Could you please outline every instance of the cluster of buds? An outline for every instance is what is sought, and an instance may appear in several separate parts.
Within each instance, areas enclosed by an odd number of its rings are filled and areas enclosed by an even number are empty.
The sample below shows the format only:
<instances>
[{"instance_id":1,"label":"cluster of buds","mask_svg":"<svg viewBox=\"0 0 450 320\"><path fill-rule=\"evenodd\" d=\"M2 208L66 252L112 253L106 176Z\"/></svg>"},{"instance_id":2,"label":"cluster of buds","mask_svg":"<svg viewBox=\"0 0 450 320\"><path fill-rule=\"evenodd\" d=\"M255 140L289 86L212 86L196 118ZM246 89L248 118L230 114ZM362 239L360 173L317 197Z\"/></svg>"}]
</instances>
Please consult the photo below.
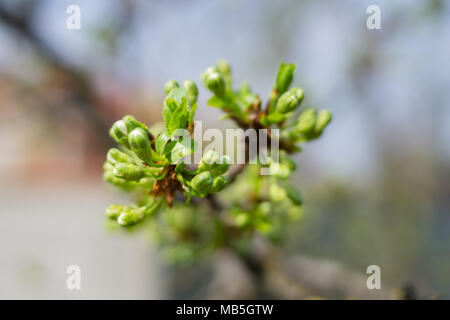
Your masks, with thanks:
<instances>
[{"instance_id":1,"label":"cluster of buds","mask_svg":"<svg viewBox=\"0 0 450 320\"><path fill-rule=\"evenodd\" d=\"M196 149L196 142L192 139L190 134L197 103L198 89L195 83L191 80L184 81L181 88L177 81L171 80L165 84L166 96L163 109L166 130L154 135L147 126L129 115L114 123L110 130L110 135L118 144L120 148L113 148L108 151L104 168L104 179L109 182L126 190L147 190L147 197L144 201L152 204L125 206L115 205L108 208L107 215L110 219L116 220L120 226L129 226L140 222L145 216L159 208L160 204L164 203L171 207L177 192L181 193L189 201L191 196L204 197L211 193L221 191L228 183L228 178L224 176L230 165L230 159L225 156L219 157L215 151L211 150L205 153L197 169L186 168L183 158L192 154Z\"/></svg>"},{"instance_id":2,"label":"cluster of buds","mask_svg":"<svg viewBox=\"0 0 450 320\"><path fill-rule=\"evenodd\" d=\"M123 227L135 226L145 220L158 238L171 244L173 250L167 249L172 257L184 258L195 256L206 248L211 249L225 244L240 246L240 241L256 230L276 240L283 236L286 226L302 215L302 198L299 192L287 181L296 169L296 164L291 157L293 153L301 151L301 144L319 138L333 117L328 110L318 111L312 108L300 109L304 101L304 90L298 87L291 87L296 65L281 63L267 103L263 108L260 97L251 90L245 81L238 89L234 88L231 69L227 61L222 60L202 74L201 81L212 94L207 104L225 111L224 119L231 119L241 128L263 130L269 140L279 136L279 156L257 157L256 165L240 166L228 173L231 163L230 158L212 150L205 152L197 166L189 166L182 160L196 151L197 144L193 137L194 116L197 107L198 89L193 80L186 80L181 85L175 80L168 81L164 88L166 95L163 106L164 129L158 131L148 127L131 116L126 116L114 123L109 133L119 146L108 151L104 168L104 180L128 191L135 191L137 201L131 205L111 205L106 211L107 217ZM230 204L222 207L221 201L211 202L211 206L188 206L191 197L204 198L209 201L214 201L213 194L222 191ZM172 207L176 194L184 196L186 204L179 202ZM217 209L218 202L220 214L207 215L207 208ZM236 180L229 194L225 189L231 182ZM278 129L280 134L274 136L272 129ZM262 169L267 170L267 175L260 175Z\"/></svg>"},{"instance_id":3,"label":"cluster of buds","mask_svg":"<svg viewBox=\"0 0 450 320\"><path fill-rule=\"evenodd\" d=\"M211 106L219 108L227 113L226 117L235 120L240 126L258 128L279 129L286 145L294 146L287 152L291 153L300 149L295 146L297 143L318 138L332 119L331 113L326 109L318 113L313 109L309 108L300 113L299 109L304 99L304 90L298 87L291 87L296 67L292 64L280 63L275 83L267 105L265 109L261 108L261 101L258 95L252 92L246 82L237 90L233 89L231 69L226 61L219 61L216 65L209 68L202 74L202 83L214 94L207 103Z\"/></svg>"},{"instance_id":4,"label":"cluster of buds","mask_svg":"<svg viewBox=\"0 0 450 320\"><path fill-rule=\"evenodd\" d=\"M226 113L226 118L232 119L240 126L246 128L265 129L270 135L271 129L278 129L280 133L280 139L279 144L281 151L278 159L270 158L264 162L259 158L259 165L267 169L265 177L257 175L252 184L266 184L265 188L258 188L258 194L252 194L251 198L259 199L254 207L242 202L240 207L233 210L236 222L240 227L255 228L264 232L274 228L276 218L270 214L280 208L286 212L298 212L302 204L301 194L286 181L296 169L296 165L290 155L301 150L301 143L315 139L321 136L325 128L331 122L331 113L327 110L323 110L319 113L310 107L302 111L301 107L304 100L304 90L299 87L292 86L296 65L281 63L279 67L275 82L267 104L263 109L259 96L251 91L247 83L243 83L239 89L233 89L231 70L226 61L219 61L216 65L209 68L202 74L202 81L205 87L211 91L213 95L208 101L209 106L220 108ZM270 201L264 201L260 199L270 199ZM243 206L249 209L242 210ZM249 184L248 188L254 189Z\"/></svg>"},{"instance_id":5,"label":"cluster of buds","mask_svg":"<svg viewBox=\"0 0 450 320\"><path fill-rule=\"evenodd\" d=\"M219 156L217 152L213 150L208 150L203 156L195 173L196 174L189 183L190 187L194 190L192 193L196 196L203 197L209 193L214 193L223 190L227 185L229 181L228 177L223 175L229 169L231 161L228 156Z\"/></svg>"}]
</instances>

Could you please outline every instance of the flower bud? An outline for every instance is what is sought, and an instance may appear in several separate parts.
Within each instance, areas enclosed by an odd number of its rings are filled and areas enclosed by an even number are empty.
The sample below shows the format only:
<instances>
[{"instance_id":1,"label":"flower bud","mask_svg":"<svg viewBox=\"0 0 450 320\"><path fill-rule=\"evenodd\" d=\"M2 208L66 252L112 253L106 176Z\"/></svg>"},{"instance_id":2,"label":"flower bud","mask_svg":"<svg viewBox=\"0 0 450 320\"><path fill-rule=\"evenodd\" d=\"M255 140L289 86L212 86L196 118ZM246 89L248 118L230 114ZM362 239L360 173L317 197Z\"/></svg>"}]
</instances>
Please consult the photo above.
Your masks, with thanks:
<instances>
[{"instance_id":1,"label":"flower bud","mask_svg":"<svg viewBox=\"0 0 450 320\"><path fill-rule=\"evenodd\" d=\"M231 160L227 155L220 157L220 159L213 165L211 169L211 173L213 176L217 176L222 174L226 172L229 168L231 163Z\"/></svg>"},{"instance_id":2,"label":"flower bud","mask_svg":"<svg viewBox=\"0 0 450 320\"><path fill-rule=\"evenodd\" d=\"M207 79L210 74L214 72L218 72L218 69L215 67L209 67L201 76L202 83L207 87Z\"/></svg>"},{"instance_id":3,"label":"flower bud","mask_svg":"<svg viewBox=\"0 0 450 320\"><path fill-rule=\"evenodd\" d=\"M139 179L143 177L143 171L137 166L132 164L126 163L117 163L114 167L114 168L113 172L115 176L131 181L136 181L141 180Z\"/></svg>"},{"instance_id":4,"label":"flower bud","mask_svg":"<svg viewBox=\"0 0 450 320\"><path fill-rule=\"evenodd\" d=\"M192 106L193 105L196 103L198 96L198 88L194 81L190 80L186 80L183 82L183 86L185 89L187 94L187 98L188 104Z\"/></svg>"},{"instance_id":5,"label":"flower bud","mask_svg":"<svg viewBox=\"0 0 450 320\"><path fill-rule=\"evenodd\" d=\"M206 85L208 89L212 91L215 95L219 97L223 97L225 93L225 87L226 85L224 77L219 73L217 72L212 72L207 76L206 81Z\"/></svg>"},{"instance_id":6,"label":"flower bud","mask_svg":"<svg viewBox=\"0 0 450 320\"><path fill-rule=\"evenodd\" d=\"M229 178L222 175L218 175L220 176L215 177L213 181L212 192L218 192L222 190L226 187L229 182Z\"/></svg>"},{"instance_id":7,"label":"flower bud","mask_svg":"<svg viewBox=\"0 0 450 320\"><path fill-rule=\"evenodd\" d=\"M213 185L213 179L211 174L209 171L205 171L196 175L191 181L191 187L195 190L201 194L206 194L210 190Z\"/></svg>"},{"instance_id":8,"label":"flower bud","mask_svg":"<svg viewBox=\"0 0 450 320\"><path fill-rule=\"evenodd\" d=\"M178 88L180 87L177 81L175 80L168 80L170 81L166 82L164 89L165 89L165 94L168 95L173 88Z\"/></svg>"},{"instance_id":9,"label":"flower bud","mask_svg":"<svg viewBox=\"0 0 450 320\"><path fill-rule=\"evenodd\" d=\"M126 163L132 162L132 159L128 155L116 148L112 148L108 151L107 156L107 162L113 165L119 162Z\"/></svg>"},{"instance_id":10,"label":"flower bud","mask_svg":"<svg viewBox=\"0 0 450 320\"><path fill-rule=\"evenodd\" d=\"M115 204L111 205L107 208L105 213L108 218L116 221L122 211L124 210L124 206Z\"/></svg>"},{"instance_id":11,"label":"flower bud","mask_svg":"<svg viewBox=\"0 0 450 320\"><path fill-rule=\"evenodd\" d=\"M301 103L304 94L302 89L298 88L292 88L292 89L282 94L277 103L276 107L276 111L283 114L293 111Z\"/></svg>"},{"instance_id":12,"label":"flower bud","mask_svg":"<svg viewBox=\"0 0 450 320\"><path fill-rule=\"evenodd\" d=\"M314 129L316 124L316 113L317 113L315 109L306 109L301 113L299 117L296 125L295 130L303 134L307 134L311 133Z\"/></svg>"},{"instance_id":13,"label":"flower bud","mask_svg":"<svg viewBox=\"0 0 450 320\"><path fill-rule=\"evenodd\" d=\"M126 127L128 133L132 131L134 129L139 127L147 131L147 127L142 123L138 121L132 116L131 115L127 115L123 117L122 120Z\"/></svg>"},{"instance_id":14,"label":"flower bud","mask_svg":"<svg viewBox=\"0 0 450 320\"><path fill-rule=\"evenodd\" d=\"M151 150L151 144L146 131L141 128L135 128L129 135L128 139L131 150L136 153L139 158L148 163L152 163Z\"/></svg>"},{"instance_id":15,"label":"flower bud","mask_svg":"<svg viewBox=\"0 0 450 320\"><path fill-rule=\"evenodd\" d=\"M123 210L120 214L117 220L118 224L125 227L126 226L130 226L135 224L139 222L144 218L144 214L143 210L131 208L129 207Z\"/></svg>"},{"instance_id":16,"label":"flower bud","mask_svg":"<svg viewBox=\"0 0 450 320\"><path fill-rule=\"evenodd\" d=\"M142 208L144 215L150 215L156 211L160 206L162 202L162 201L152 198L152 200L146 205Z\"/></svg>"},{"instance_id":17,"label":"flower bud","mask_svg":"<svg viewBox=\"0 0 450 320\"><path fill-rule=\"evenodd\" d=\"M208 170L219 160L219 156L215 150L211 149L212 150L209 150L203 155L198 167L198 171L201 172L207 170Z\"/></svg>"},{"instance_id":18,"label":"flower bud","mask_svg":"<svg viewBox=\"0 0 450 320\"><path fill-rule=\"evenodd\" d=\"M131 190L136 187L136 182L130 181L125 180L127 179L120 178L114 175L114 169L106 171L105 171L103 175L103 179L107 182L120 188L126 190Z\"/></svg>"},{"instance_id":19,"label":"flower bud","mask_svg":"<svg viewBox=\"0 0 450 320\"><path fill-rule=\"evenodd\" d=\"M301 103L304 97L304 90L300 88L296 87L293 88L288 91L290 92L296 96L296 97L299 101L299 103Z\"/></svg>"},{"instance_id":20,"label":"flower bud","mask_svg":"<svg viewBox=\"0 0 450 320\"><path fill-rule=\"evenodd\" d=\"M283 94L289 87L293 79L293 77L296 66L292 64L286 64L282 63L279 68L276 80L276 90L277 90L279 94Z\"/></svg>"},{"instance_id":21,"label":"flower bud","mask_svg":"<svg viewBox=\"0 0 450 320\"><path fill-rule=\"evenodd\" d=\"M318 134L320 135L326 126L330 123L332 119L332 115L330 111L328 110L323 110L318 114L317 118L314 131Z\"/></svg>"},{"instance_id":22,"label":"flower bud","mask_svg":"<svg viewBox=\"0 0 450 320\"><path fill-rule=\"evenodd\" d=\"M127 138L128 133L127 128L125 124L122 120L119 120L114 123L109 132L110 136L119 144L121 144L129 148L129 146Z\"/></svg>"},{"instance_id":23,"label":"flower bud","mask_svg":"<svg viewBox=\"0 0 450 320\"><path fill-rule=\"evenodd\" d=\"M219 60L217 63L217 69L223 74L227 76L231 74L231 69L229 64L228 61L224 60Z\"/></svg>"}]
</instances>

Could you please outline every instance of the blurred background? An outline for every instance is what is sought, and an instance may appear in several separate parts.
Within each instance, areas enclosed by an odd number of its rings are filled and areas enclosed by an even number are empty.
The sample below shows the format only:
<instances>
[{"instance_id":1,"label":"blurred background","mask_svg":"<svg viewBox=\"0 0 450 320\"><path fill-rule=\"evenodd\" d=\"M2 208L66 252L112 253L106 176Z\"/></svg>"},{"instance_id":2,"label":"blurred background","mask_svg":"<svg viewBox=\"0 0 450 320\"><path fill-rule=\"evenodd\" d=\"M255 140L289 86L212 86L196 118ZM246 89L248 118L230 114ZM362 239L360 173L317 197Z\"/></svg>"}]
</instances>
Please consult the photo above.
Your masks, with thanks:
<instances>
[{"instance_id":1,"label":"blurred background","mask_svg":"<svg viewBox=\"0 0 450 320\"><path fill-rule=\"evenodd\" d=\"M170 79L199 79L201 72L221 58L230 60L237 83L247 79L254 90L266 99L271 90L279 62L284 61L297 64L295 84L304 88L307 96L304 105L331 109L334 119L323 138L306 146L296 159L300 167L293 182L302 190L306 206L304 217L291 231L282 251L338 263L341 267L364 276L368 265L380 265L383 287L408 288L410 294L422 298L436 297L450 298L450 5L445 0L245 1L32 0L0 0L0 298L76 299L81 298L200 298L209 264L179 269L167 267L145 237L108 233L104 227L104 209L110 204L128 199L102 182L102 166L106 150L114 144L108 135L108 126L127 113L148 124L162 120L163 84ZM226 127L231 123L219 121L220 111L206 107L207 92L201 87L197 119L204 122L203 127ZM81 266L82 291L66 289L66 267L73 264ZM381 30L368 30L366 9L371 3L381 7ZM67 6L77 4L81 10L81 30L66 29Z\"/></svg>"}]
</instances>

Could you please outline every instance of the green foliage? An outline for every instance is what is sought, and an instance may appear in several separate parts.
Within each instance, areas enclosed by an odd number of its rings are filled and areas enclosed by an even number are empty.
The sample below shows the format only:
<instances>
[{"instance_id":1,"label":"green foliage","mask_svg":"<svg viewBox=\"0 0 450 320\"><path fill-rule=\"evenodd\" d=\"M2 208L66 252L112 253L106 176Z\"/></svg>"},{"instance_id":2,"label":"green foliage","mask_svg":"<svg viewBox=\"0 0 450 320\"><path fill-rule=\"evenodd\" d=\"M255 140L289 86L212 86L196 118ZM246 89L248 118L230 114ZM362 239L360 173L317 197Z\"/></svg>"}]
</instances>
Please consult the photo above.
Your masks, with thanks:
<instances>
[{"instance_id":1,"label":"green foliage","mask_svg":"<svg viewBox=\"0 0 450 320\"><path fill-rule=\"evenodd\" d=\"M296 169L296 162L290 157L301 150L300 144L319 138L331 120L331 114L327 109L319 112L310 108L299 111L304 95L303 89L296 87L290 88L296 65L282 63L279 68L274 86L264 109L260 100L245 81L238 89L233 88L232 72L228 62L222 60L202 74L201 81L212 94L207 104L225 112L224 119L230 119L242 128L265 129L270 140L272 129L280 129L280 158L269 158L264 161L257 156L256 164L232 165L229 157L212 150L205 152L197 166L187 166L184 158L196 152L198 143L192 137L198 94L197 85L191 80L185 80L181 87L176 80L169 80L164 87L166 95L163 106L164 130L150 128L128 115L114 123L110 130L110 135L119 146L108 151L104 167L104 180L123 190L133 193L135 201L132 205L112 205L106 209L106 216L118 226L131 230L142 228L148 231L167 257L174 262L191 261L221 246L227 246L240 251L255 233L260 233L275 241L281 241L287 227L302 215L302 196L289 182L289 178ZM260 175L263 168L269 171L270 175Z\"/></svg>"}]
</instances>

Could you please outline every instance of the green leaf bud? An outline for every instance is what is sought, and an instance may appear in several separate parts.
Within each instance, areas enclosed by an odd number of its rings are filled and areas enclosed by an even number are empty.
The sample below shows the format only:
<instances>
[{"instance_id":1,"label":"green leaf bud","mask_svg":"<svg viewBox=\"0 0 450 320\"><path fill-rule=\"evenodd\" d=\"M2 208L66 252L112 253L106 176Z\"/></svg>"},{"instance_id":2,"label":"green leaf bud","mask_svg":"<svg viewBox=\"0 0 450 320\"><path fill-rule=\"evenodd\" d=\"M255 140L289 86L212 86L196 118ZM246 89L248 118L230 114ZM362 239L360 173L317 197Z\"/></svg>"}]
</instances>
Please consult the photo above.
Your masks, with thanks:
<instances>
[{"instance_id":1,"label":"green leaf bud","mask_svg":"<svg viewBox=\"0 0 450 320\"><path fill-rule=\"evenodd\" d=\"M214 164L219 161L219 156L217 152L215 150L211 149L204 153L198 167L198 171L200 172L211 169Z\"/></svg>"},{"instance_id":2,"label":"green leaf bud","mask_svg":"<svg viewBox=\"0 0 450 320\"><path fill-rule=\"evenodd\" d=\"M290 92L295 95L295 96L299 101L299 103L301 103L304 97L304 90L300 88L296 87L293 88L288 91Z\"/></svg>"},{"instance_id":3,"label":"green leaf bud","mask_svg":"<svg viewBox=\"0 0 450 320\"><path fill-rule=\"evenodd\" d=\"M138 128L138 127L143 129L146 131L148 131L146 126L142 123L136 120L133 116L129 115L127 115L123 117L122 120L126 127L128 133L132 131L133 129Z\"/></svg>"},{"instance_id":4,"label":"green leaf bud","mask_svg":"<svg viewBox=\"0 0 450 320\"><path fill-rule=\"evenodd\" d=\"M317 111L314 109L306 109L301 113L299 117L296 125L295 130L303 134L307 134L312 132L314 130L316 123L316 117Z\"/></svg>"},{"instance_id":5,"label":"green leaf bud","mask_svg":"<svg viewBox=\"0 0 450 320\"><path fill-rule=\"evenodd\" d=\"M137 181L141 179L139 178L142 178L144 174L142 170L137 166L132 164L126 163L117 163L114 167L114 168L113 172L115 176L131 181Z\"/></svg>"},{"instance_id":6,"label":"green leaf bud","mask_svg":"<svg viewBox=\"0 0 450 320\"><path fill-rule=\"evenodd\" d=\"M135 128L129 135L128 139L131 150L136 153L139 158L148 163L152 163L151 150L151 144L146 131L141 128Z\"/></svg>"},{"instance_id":7,"label":"green leaf bud","mask_svg":"<svg viewBox=\"0 0 450 320\"><path fill-rule=\"evenodd\" d=\"M188 104L192 106L193 105L196 103L198 96L198 88L194 81L190 80L185 80L183 83L183 87L185 88L187 97Z\"/></svg>"},{"instance_id":8,"label":"green leaf bud","mask_svg":"<svg viewBox=\"0 0 450 320\"><path fill-rule=\"evenodd\" d=\"M170 140L170 137L165 133L161 133L156 140L155 145L155 150L158 154L162 155L166 146Z\"/></svg>"},{"instance_id":9,"label":"green leaf bud","mask_svg":"<svg viewBox=\"0 0 450 320\"><path fill-rule=\"evenodd\" d=\"M119 162L126 163L132 162L132 159L128 155L116 148L112 148L108 151L107 156L107 162L113 165Z\"/></svg>"},{"instance_id":10,"label":"green leaf bud","mask_svg":"<svg viewBox=\"0 0 450 320\"><path fill-rule=\"evenodd\" d=\"M205 87L209 87L207 85L207 79L210 74L216 72L218 72L218 69L215 67L209 67L201 76L201 80Z\"/></svg>"},{"instance_id":11,"label":"green leaf bud","mask_svg":"<svg viewBox=\"0 0 450 320\"><path fill-rule=\"evenodd\" d=\"M208 89L212 91L215 95L219 97L223 97L225 93L225 87L226 85L224 77L219 73L217 72L212 72L207 76L206 81L206 85Z\"/></svg>"},{"instance_id":12,"label":"green leaf bud","mask_svg":"<svg viewBox=\"0 0 450 320\"><path fill-rule=\"evenodd\" d=\"M131 208L125 208L120 214L117 220L118 224L125 227L126 226L130 226L136 224L141 221L144 217L144 213L143 210L139 209Z\"/></svg>"},{"instance_id":13,"label":"green leaf bud","mask_svg":"<svg viewBox=\"0 0 450 320\"><path fill-rule=\"evenodd\" d=\"M211 169L211 173L213 176L217 176L222 174L224 173L230 168L231 160L228 156L224 155L225 156L220 157L212 167Z\"/></svg>"},{"instance_id":14,"label":"green leaf bud","mask_svg":"<svg viewBox=\"0 0 450 320\"><path fill-rule=\"evenodd\" d=\"M222 74L227 75L227 76L231 74L231 68L228 62L229 61L223 60L219 60L217 63L217 68Z\"/></svg>"},{"instance_id":15,"label":"green leaf bud","mask_svg":"<svg viewBox=\"0 0 450 320\"><path fill-rule=\"evenodd\" d=\"M145 205L142 209L145 215L150 215L156 211L160 206L162 202L161 199L157 199L153 198L152 199L146 206Z\"/></svg>"},{"instance_id":16,"label":"green leaf bud","mask_svg":"<svg viewBox=\"0 0 450 320\"><path fill-rule=\"evenodd\" d=\"M281 63L279 67L276 79L276 83L275 87L279 94L283 94L289 87L293 79L294 72L296 68L297 67L293 64L287 64Z\"/></svg>"},{"instance_id":17,"label":"green leaf bud","mask_svg":"<svg viewBox=\"0 0 450 320\"><path fill-rule=\"evenodd\" d=\"M328 110L323 110L318 114L317 118L314 131L318 134L320 135L326 126L330 123L332 119L332 115L330 111Z\"/></svg>"},{"instance_id":18,"label":"green leaf bud","mask_svg":"<svg viewBox=\"0 0 450 320\"><path fill-rule=\"evenodd\" d=\"M275 123L279 123L285 120L285 115L281 113L276 112L270 113L272 114L267 115L265 119L261 121L263 124L264 125L270 125ZM262 122L264 121L265 123Z\"/></svg>"},{"instance_id":19,"label":"green leaf bud","mask_svg":"<svg viewBox=\"0 0 450 320\"><path fill-rule=\"evenodd\" d=\"M193 189L201 194L207 194L210 190L213 185L213 179L211 174L209 171L205 171L196 175L190 182L191 186Z\"/></svg>"},{"instance_id":20,"label":"green leaf bud","mask_svg":"<svg viewBox=\"0 0 450 320\"><path fill-rule=\"evenodd\" d=\"M277 103L276 107L276 111L282 114L284 114L293 111L298 107L301 102L303 98L303 90L299 88L292 88L292 89L282 94Z\"/></svg>"},{"instance_id":21,"label":"green leaf bud","mask_svg":"<svg viewBox=\"0 0 450 320\"><path fill-rule=\"evenodd\" d=\"M225 176L221 175L220 175L216 177L215 177L213 181L212 192L219 192L225 188L228 184L229 182L229 178Z\"/></svg>"},{"instance_id":22,"label":"green leaf bud","mask_svg":"<svg viewBox=\"0 0 450 320\"><path fill-rule=\"evenodd\" d=\"M127 128L125 124L122 120L117 120L112 126L109 132L110 136L119 144L121 144L128 148L129 148L128 139L127 134L128 136L128 133Z\"/></svg>"},{"instance_id":23,"label":"green leaf bud","mask_svg":"<svg viewBox=\"0 0 450 320\"><path fill-rule=\"evenodd\" d=\"M105 213L108 218L116 221L122 211L125 209L124 206L120 205L115 204L111 205L107 208Z\"/></svg>"},{"instance_id":24,"label":"green leaf bud","mask_svg":"<svg viewBox=\"0 0 450 320\"><path fill-rule=\"evenodd\" d=\"M104 172L103 177L103 179L107 182L120 188L126 190L131 190L137 186L137 183L133 181L127 181L126 179L120 178L114 175L114 169L112 169Z\"/></svg>"},{"instance_id":25,"label":"green leaf bud","mask_svg":"<svg viewBox=\"0 0 450 320\"><path fill-rule=\"evenodd\" d=\"M172 89L180 87L178 82L175 80L168 80L170 81L166 82L165 87L164 85L165 94L168 95Z\"/></svg>"}]
</instances>

